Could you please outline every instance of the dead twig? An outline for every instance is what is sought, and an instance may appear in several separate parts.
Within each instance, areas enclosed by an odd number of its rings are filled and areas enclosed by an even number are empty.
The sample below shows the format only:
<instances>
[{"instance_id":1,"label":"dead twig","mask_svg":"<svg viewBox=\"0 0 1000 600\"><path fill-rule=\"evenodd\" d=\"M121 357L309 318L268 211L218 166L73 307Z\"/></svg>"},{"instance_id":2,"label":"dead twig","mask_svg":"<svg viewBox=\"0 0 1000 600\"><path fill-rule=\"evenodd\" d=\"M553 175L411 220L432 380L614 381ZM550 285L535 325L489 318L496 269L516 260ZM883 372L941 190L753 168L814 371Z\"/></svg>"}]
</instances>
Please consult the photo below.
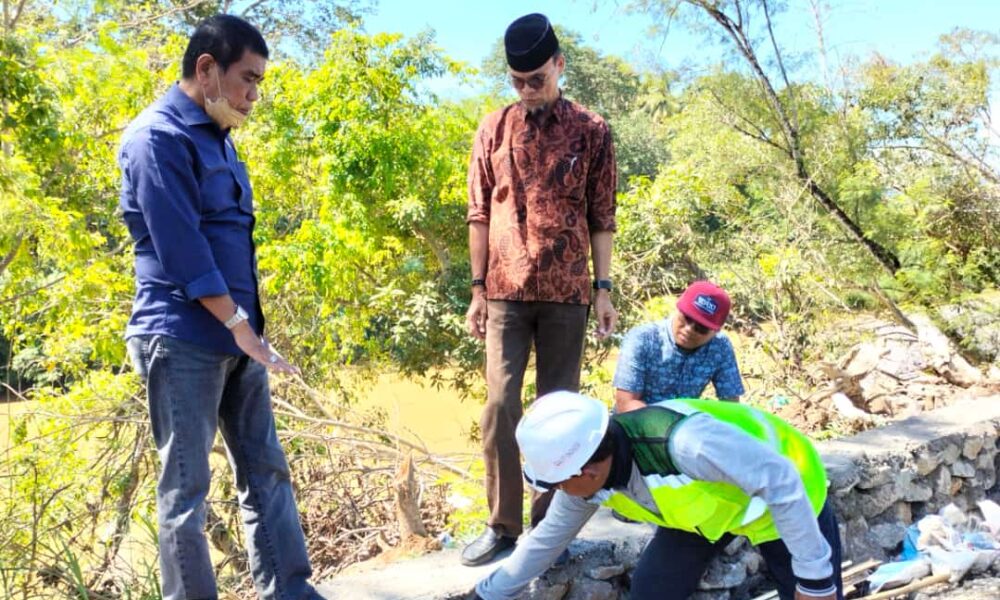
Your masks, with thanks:
<instances>
[{"instance_id":1,"label":"dead twig","mask_svg":"<svg viewBox=\"0 0 1000 600\"><path fill-rule=\"evenodd\" d=\"M285 431L278 434L326 442L337 442L370 450L375 453L393 457L398 460L403 456L402 452L388 445L373 442L306 432L293 432ZM469 472L456 467L429 453L425 453L424 461L429 462L469 480L475 479Z\"/></svg>"},{"instance_id":2,"label":"dead twig","mask_svg":"<svg viewBox=\"0 0 1000 600\"><path fill-rule=\"evenodd\" d=\"M907 594L914 591L928 587L935 584L948 582L951 576L949 572L940 574L929 576L901 587L886 591L879 592L868 596L864 596L861 600L885 600Z\"/></svg>"}]
</instances>

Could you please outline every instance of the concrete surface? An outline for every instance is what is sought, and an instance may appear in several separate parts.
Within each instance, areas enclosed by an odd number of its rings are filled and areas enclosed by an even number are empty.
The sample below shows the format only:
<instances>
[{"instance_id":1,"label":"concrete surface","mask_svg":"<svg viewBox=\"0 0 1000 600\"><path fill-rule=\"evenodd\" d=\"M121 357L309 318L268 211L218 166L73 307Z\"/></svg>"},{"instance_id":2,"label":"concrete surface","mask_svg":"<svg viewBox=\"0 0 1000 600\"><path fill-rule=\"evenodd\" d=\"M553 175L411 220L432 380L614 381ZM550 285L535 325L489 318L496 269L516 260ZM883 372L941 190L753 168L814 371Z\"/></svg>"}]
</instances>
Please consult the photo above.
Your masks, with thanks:
<instances>
[{"instance_id":1,"label":"concrete surface","mask_svg":"<svg viewBox=\"0 0 1000 600\"><path fill-rule=\"evenodd\" d=\"M459 598L471 591L478 580L493 571L502 559L477 567L465 567L460 562L461 545L436 553L365 571L340 575L319 585L317 589L326 599L351 600L433 600L450 597ZM575 561L596 543L610 544L644 543L652 533L653 525L621 523L612 517L610 510L601 507L569 548Z\"/></svg>"}]
</instances>

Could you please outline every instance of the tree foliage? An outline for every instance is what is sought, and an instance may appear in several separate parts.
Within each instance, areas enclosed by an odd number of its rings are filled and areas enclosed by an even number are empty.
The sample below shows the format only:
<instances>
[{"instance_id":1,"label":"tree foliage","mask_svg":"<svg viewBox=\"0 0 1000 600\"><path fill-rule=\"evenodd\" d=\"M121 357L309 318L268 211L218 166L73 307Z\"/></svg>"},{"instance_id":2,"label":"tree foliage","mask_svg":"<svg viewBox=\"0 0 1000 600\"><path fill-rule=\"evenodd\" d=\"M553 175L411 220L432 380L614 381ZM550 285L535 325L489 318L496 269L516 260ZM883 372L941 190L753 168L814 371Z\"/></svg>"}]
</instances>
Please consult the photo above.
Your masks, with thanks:
<instances>
[{"instance_id":1,"label":"tree foliage","mask_svg":"<svg viewBox=\"0 0 1000 600\"><path fill-rule=\"evenodd\" d=\"M328 3L312 12L296 2L105 1L6 3L0 46L0 354L5 380L39 407L10 424L10 445L1 462L0 591L22 599L83 589L91 594L157 598L155 567L124 557L123 543L150 539L155 464L139 383L128 368L121 336L133 293L128 235L116 214L119 175L114 161L118 137L128 121L176 80L189 24L224 7L261 21L278 47L253 118L234 137L253 181L257 211L256 239L269 334L309 381L281 384L274 390L281 426L306 423L288 442L296 473L339 485L331 501L313 486L301 490L306 522L323 539L356 539L337 530L343 523L360 532L390 513L375 502L365 510L353 509L370 480L348 474L384 477L384 463L397 458L405 440L380 432L378 415L354 413L350 379L386 370L424 376L479 398L483 349L462 331L468 297L464 183L471 140L480 117L511 99L499 44L484 68L499 93L455 102L428 93L429 77L473 75L434 46L433 36L365 35L354 22L367 3ZM760 2L641 2L639 8L664 17L684 12L684 22L729 45L735 53L684 81L674 73L643 70L588 47L576 33L558 30L567 62L564 93L610 120L622 173L613 272L623 328L667 312L671 297L694 278L711 277L734 296L734 323L772 363L746 376L773 389L794 388L808 362L821 357L816 339L827 314L873 308L883 294L899 302L933 304L1000 283L997 148L990 110L998 44L994 37L961 30L942 37L939 51L924 61L903 66L875 56L852 67L844 90L833 91L779 60L781 34L768 20L774 5ZM212 498L213 537L240 579L243 566L232 551L236 516L223 486ZM584 381L589 390L607 391L607 344L588 347ZM321 549L320 556L353 561L364 552ZM357 538L359 547L378 547L371 536ZM880 257L867 240L896 258Z\"/></svg>"}]
</instances>

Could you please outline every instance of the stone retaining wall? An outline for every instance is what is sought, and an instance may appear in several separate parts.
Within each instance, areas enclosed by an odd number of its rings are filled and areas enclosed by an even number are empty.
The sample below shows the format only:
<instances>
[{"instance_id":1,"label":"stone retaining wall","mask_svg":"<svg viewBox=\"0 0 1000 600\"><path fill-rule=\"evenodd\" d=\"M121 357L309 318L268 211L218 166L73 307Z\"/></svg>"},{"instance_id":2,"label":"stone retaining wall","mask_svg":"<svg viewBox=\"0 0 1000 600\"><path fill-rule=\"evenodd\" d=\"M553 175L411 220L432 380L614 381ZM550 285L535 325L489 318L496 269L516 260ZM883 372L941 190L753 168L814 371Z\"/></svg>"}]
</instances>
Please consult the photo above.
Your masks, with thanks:
<instances>
[{"instance_id":1,"label":"stone retaining wall","mask_svg":"<svg viewBox=\"0 0 1000 600\"><path fill-rule=\"evenodd\" d=\"M998 443L1000 436L1000 397L962 403L902 421L848 438L818 444L831 480L830 498L840 521L845 559L858 563L870 558L889 560L899 553L907 526L953 502L963 510L975 509L976 502L997 493ZM765 581L761 571L766 569L755 550L743 544L737 551L717 559L701 584L702 591L693 600L738 600L751 596Z\"/></svg>"},{"instance_id":2,"label":"stone retaining wall","mask_svg":"<svg viewBox=\"0 0 1000 600\"><path fill-rule=\"evenodd\" d=\"M818 444L831 480L831 500L840 521L845 557L856 563L871 558L886 560L899 551L907 525L953 502L964 510L974 508L976 502L990 495L996 499L1000 426L1000 395L951 405L851 437ZM551 570L521 595L521 600L613 600L625 597L629 575L652 531L648 525L621 525L605 516L610 523L594 535L574 541L570 548L573 558L568 566ZM766 567L758 552L739 537L712 562L692 600L745 600L767 588ZM429 600L459 600L472 585L463 581L450 583L440 578L430 586L432 593L371 595L380 598L419 598ZM443 571L456 557L440 557ZM424 556L422 568L428 568L436 559ZM459 574L473 583L481 574ZM383 580L392 574L381 572Z\"/></svg>"}]
</instances>

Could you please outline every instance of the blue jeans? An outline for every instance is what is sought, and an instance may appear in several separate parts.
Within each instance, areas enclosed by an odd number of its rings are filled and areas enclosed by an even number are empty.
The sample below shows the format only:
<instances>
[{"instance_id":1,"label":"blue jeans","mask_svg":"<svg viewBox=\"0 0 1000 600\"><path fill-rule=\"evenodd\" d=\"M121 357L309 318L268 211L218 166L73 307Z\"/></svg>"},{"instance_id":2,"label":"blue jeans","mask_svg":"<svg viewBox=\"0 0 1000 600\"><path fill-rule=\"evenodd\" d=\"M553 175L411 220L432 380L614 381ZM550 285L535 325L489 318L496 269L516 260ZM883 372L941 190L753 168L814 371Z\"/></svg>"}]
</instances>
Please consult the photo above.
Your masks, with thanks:
<instances>
[{"instance_id":1,"label":"blue jeans","mask_svg":"<svg viewBox=\"0 0 1000 600\"><path fill-rule=\"evenodd\" d=\"M681 530L659 527L640 557L632 577L630 597L634 600L686 600L693 594L710 560L734 538L729 533L714 543L699 535ZM796 582L791 565L791 556L785 544L780 539L758 545L774 582L781 600L793 600ZM831 561L833 568L838 600L843 600L843 588L841 576L842 551L837 520L828 502L816 518L821 532L831 547Z\"/></svg>"},{"instance_id":2,"label":"blue jeans","mask_svg":"<svg viewBox=\"0 0 1000 600\"><path fill-rule=\"evenodd\" d=\"M305 543L292 491L288 465L276 433L266 369L250 358L212 352L193 344L165 336L153 335L131 337L126 344L138 374L145 380L152 429L161 464L157 495L162 593L164 600L214 599L218 597L214 572L205 535L206 513L205 502L210 486L209 457L217 430L221 431L235 477L238 499L248 547L249 565L258 594L261 599L290 600L320 598L307 581L311 574Z\"/></svg>"}]
</instances>

